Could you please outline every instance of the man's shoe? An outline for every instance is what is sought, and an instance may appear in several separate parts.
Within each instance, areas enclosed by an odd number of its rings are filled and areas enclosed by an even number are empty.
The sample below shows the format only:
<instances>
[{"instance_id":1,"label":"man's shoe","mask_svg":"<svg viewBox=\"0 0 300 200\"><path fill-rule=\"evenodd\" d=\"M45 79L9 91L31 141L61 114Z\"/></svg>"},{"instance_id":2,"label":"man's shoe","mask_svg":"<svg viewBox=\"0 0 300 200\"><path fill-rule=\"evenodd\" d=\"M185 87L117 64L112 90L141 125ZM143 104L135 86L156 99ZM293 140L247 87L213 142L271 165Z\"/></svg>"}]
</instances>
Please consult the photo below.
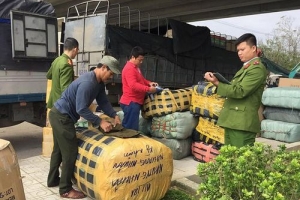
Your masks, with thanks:
<instances>
[{"instance_id":1,"label":"man's shoe","mask_svg":"<svg viewBox=\"0 0 300 200\"><path fill-rule=\"evenodd\" d=\"M49 183L47 183L47 186L50 187L55 187L59 185L60 179L59 177L56 181Z\"/></svg>"}]
</instances>

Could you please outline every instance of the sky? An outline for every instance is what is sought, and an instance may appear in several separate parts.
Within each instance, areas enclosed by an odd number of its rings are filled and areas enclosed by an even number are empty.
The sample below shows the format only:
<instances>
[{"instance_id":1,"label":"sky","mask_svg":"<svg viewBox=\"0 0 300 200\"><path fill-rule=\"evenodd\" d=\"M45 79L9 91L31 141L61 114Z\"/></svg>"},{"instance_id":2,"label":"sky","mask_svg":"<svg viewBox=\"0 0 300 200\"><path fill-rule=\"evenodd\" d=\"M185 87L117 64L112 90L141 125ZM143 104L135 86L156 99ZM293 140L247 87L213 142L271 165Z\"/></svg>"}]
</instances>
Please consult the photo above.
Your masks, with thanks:
<instances>
[{"instance_id":1,"label":"sky","mask_svg":"<svg viewBox=\"0 0 300 200\"><path fill-rule=\"evenodd\" d=\"M272 31L277 27L276 23L277 24L283 16L293 18L293 27L300 27L300 10L294 10L290 11L278 12L264 14L250 15L241 17L237 17L218 19L205 21L191 22L190 24L198 26L206 26L212 31L236 37L237 38L243 34L247 32L252 33L256 36L258 41L264 42L267 38L272 36Z\"/></svg>"}]
</instances>

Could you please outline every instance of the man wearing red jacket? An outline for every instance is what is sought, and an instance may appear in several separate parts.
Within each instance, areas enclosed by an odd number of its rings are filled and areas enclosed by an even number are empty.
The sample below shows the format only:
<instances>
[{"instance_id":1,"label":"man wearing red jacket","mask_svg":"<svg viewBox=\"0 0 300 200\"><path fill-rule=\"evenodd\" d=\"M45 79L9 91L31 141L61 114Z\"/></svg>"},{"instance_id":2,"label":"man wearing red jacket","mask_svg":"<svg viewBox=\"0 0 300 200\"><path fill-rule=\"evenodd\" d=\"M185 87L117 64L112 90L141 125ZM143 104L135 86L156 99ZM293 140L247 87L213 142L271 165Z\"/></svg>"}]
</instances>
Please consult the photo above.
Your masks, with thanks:
<instances>
[{"instance_id":1,"label":"man wearing red jacket","mask_svg":"<svg viewBox=\"0 0 300 200\"><path fill-rule=\"evenodd\" d=\"M139 118L141 107L144 103L145 95L148 93L155 93L157 84L156 82L152 82L144 78L141 72L140 67L143 61L144 57L144 52L142 48L137 46L132 49L129 62L128 60L122 71L122 85L123 93L120 100L120 105L124 113L124 118L122 122L122 125L124 128L138 130L139 128Z\"/></svg>"}]
</instances>

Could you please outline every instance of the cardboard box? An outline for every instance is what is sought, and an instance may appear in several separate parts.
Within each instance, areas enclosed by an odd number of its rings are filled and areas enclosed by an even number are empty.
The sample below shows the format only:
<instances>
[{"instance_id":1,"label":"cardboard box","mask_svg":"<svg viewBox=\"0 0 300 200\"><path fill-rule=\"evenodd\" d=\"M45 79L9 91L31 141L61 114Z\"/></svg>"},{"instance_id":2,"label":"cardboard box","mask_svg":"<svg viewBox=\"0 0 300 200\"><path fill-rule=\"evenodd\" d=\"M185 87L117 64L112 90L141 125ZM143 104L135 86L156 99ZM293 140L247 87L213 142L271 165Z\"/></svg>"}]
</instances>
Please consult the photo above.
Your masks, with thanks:
<instances>
[{"instance_id":1,"label":"cardboard box","mask_svg":"<svg viewBox=\"0 0 300 200\"><path fill-rule=\"evenodd\" d=\"M52 128L50 127L43 127L43 142L53 142L53 135Z\"/></svg>"},{"instance_id":2,"label":"cardboard box","mask_svg":"<svg viewBox=\"0 0 300 200\"><path fill-rule=\"evenodd\" d=\"M51 125L49 119L49 113L51 109L47 109L46 118L46 127L51 127Z\"/></svg>"},{"instance_id":3,"label":"cardboard box","mask_svg":"<svg viewBox=\"0 0 300 200\"><path fill-rule=\"evenodd\" d=\"M51 157L51 154L53 150L53 144L54 146L53 137L53 132L51 127L43 127L43 134L42 151L42 155L45 157Z\"/></svg>"},{"instance_id":4,"label":"cardboard box","mask_svg":"<svg viewBox=\"0 0 300 200\"><path fill-rule=\"evenodd\" d=\"M48 101L51 90L52 86L52 80L47 79L47 83L46 94L46 104Z\"/></svg>"},{"instance_id":5,"label":"cardboard box","mask_svg":"<svg viewBox=\"0 0 300 200\"><path fill-rule=\"evenodd\" d=\"M0 139L0 200L25 200L25 195L22 180L19 166L16 154L10 142L6 140Z\"/></svg>"},{"instance_id":6,"label":"cardboard box","mask_svg":"<svg viewBox=\"0 0 300 200\"><path fill-rule=\"evenodd\" d=\"M279 79L279 83L278 87L296 87L300 88L300 79L285 78L281 78Z\"/></svg>"},{"instance_id":7,"label":"cardboard box","mask_svg":"<svg viewBox=\"0 0 300 200\"><path fill-rule=\"evenodd\" d=\"M47 158L51 157L51 156L53 149L53 142L42 142L42 155L45 157L49 157Z\"/></svg>"}]
</instances>

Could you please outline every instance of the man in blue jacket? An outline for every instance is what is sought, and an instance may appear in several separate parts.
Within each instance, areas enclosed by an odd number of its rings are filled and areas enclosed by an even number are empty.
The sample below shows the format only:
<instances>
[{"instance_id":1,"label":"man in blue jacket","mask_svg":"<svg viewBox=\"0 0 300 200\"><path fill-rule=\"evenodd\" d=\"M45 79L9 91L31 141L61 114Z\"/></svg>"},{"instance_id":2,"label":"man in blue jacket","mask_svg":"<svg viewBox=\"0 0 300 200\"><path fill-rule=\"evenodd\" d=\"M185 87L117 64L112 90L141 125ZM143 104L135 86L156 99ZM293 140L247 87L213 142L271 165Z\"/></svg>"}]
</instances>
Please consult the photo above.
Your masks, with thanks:
<instances>
[{"instance_id":1,"label":"man in blue jacket","mask_svg":"<svg viewBox=\"0 0 300 200\"><path fill-rule=\"evenodd\" d=\"M222 83L210 72L205 73L204 78L217 86L217 94L226 97L223 108L218 119L218 125L225 129L225 144L240 147L247 145L253 145L255 141L256 135L260 130L260 122L258 114L258 110L261 104L261 100L267 76L267 71L261 60L258 56L256 38L253 34L247 33L237 39L236 43L238 55L240 59L244 64L240 70L234 76L230 84Z\"/></svg>"},{"instance_id":2,"label":"man in blue jacket","mask_svg":"<svg viewBox=\"0 0 300 200\"><path fill-rule=\"evenodd\" d=\"M59 186L59 192L62 198L66 198L79 199L85 196L82 192L73 189L71 180L73 176L76 158L78 153L78 147L76 135L75 124L81 116L92 123L95 128L101 127L105 132L109 132L113 128L111 123L101 119L90 111L89 107L95 99L103 112L107 115L115 119L115 124L121 124L120 119L117 115L111 104L108 100L105 91L105 82L112 78L114 74L120 74L119 63L113 56L104 56L95 70L86 73L81 76L70 84L68 88L63 92L61 98L56 101L49 114L49 119L52 126L54 143L53 151L51 155L50 168L47 183L48 187ZM62 162L61 177L59 177L59 167Z\"/></svg>"}]
</instances>

